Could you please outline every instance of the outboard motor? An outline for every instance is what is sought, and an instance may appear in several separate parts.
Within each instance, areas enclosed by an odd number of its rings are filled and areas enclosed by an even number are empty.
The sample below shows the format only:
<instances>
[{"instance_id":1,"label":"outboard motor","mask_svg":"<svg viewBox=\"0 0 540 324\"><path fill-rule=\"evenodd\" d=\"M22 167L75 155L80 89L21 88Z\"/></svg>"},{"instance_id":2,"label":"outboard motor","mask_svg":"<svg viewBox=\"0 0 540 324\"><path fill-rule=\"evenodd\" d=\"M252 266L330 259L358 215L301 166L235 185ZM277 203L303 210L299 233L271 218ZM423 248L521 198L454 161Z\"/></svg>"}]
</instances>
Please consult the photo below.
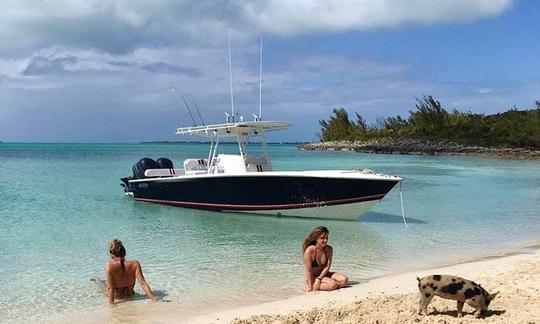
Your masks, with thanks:
<instances>
[{"instance_id":1,"label":"outboard motor","mask_svg":"<svg viewBox=\"0 0 540 324\"><path fill-rule=\"evenodd\" d=\"M160 158L156 160L156 162L158 166L158 168L163 169L174 169L173 163L170 159L164 158Z\"/></svg>"},{"instance_id":2,"label":"outboard motor","mask_svg":"<svg viewBox=\"0 0 540 324\"><path fill-rule=\"evenodd\" d=\"M142 179L146 178L144 174L146 170L151 169L155 169L159 168L157 162L150 158L141 158L133 167L133 177L136 179Z\"/></svg>"}]
</instances>

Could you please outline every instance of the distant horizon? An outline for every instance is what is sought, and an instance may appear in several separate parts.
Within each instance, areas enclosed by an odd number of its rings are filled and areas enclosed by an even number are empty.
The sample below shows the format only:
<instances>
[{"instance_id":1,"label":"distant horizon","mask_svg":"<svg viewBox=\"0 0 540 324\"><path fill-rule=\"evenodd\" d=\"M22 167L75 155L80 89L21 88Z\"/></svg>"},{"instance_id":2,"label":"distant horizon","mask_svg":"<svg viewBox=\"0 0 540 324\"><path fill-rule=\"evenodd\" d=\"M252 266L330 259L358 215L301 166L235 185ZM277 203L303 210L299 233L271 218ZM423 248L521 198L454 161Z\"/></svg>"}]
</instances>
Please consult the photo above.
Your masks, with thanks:
<instances>
[{"instance_id":1,"label":"distant horizon","mask_svg":"<svg viewBox=\"0 0 540 324\"><path fill-rule=\"evenodd\" d=\"M159 141L161 140L154 141L132 142L50 142L46 141L40 142L39 141L33 142L20 142L4 141L0 140L0 144L120 144L181 144L210 144L210 141ZM302 142L298 141L280 142L267 141L267 144L299 144L312 143L310 142ZM220 144L232 144L236 145L238 143L231 141L224 141Z\"/></svg>"}]
</instances>

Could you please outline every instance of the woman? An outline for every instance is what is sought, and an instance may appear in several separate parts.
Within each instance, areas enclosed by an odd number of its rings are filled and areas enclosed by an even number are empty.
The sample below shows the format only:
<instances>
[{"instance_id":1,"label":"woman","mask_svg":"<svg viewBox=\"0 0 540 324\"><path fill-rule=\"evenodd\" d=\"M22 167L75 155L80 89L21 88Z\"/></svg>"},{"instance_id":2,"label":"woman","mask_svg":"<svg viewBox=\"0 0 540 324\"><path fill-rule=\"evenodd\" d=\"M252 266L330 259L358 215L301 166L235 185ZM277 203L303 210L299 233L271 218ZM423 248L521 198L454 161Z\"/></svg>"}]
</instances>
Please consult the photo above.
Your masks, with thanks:
<instances>
[{"instance_id":1,"label":"woman","mask_svg":"<svg viewBox=\"0 0 540 324\"><path fill-rule=\"evenodd\" d=\"M306 291L319 291L317 290L329 291L344 287L348 284L348 278L343 274L335 272L330 272L333 254L333 250L331 246L327 245L328 240L329 230L323 226L319 226L312 231L303 241L303 259L306 270Z\"/></svg>"},{"instance_id":2,"label":"woman","mask_svg":"<svg viewBox=\"0 0 540 324\"><path fill-rule=\"evenodd\" d=\"M140 264L137 260L125 261L126 251L121 240L113 239L110 243L109 250L112 260L106 263L105 268L107 281L103 282L97 278L93 280L101 287L103 291L108 297L109 304L113 305L115 298L124 299L131 298L134 294L134 287L136 278L148 297L155 302L156 298L144 278Z\"/></svg>"}]
</instances>

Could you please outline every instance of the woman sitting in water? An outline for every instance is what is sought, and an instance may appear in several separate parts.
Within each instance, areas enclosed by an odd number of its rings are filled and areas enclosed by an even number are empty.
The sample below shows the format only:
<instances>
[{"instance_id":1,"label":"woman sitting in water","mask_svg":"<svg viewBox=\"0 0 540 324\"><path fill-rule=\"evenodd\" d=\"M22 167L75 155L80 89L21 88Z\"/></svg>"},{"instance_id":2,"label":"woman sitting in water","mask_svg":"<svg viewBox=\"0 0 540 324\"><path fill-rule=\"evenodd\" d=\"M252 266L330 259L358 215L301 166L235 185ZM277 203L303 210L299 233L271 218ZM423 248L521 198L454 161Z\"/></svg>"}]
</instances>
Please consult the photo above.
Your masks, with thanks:
<instances>
[{"instance_id":1,"label":"woman sitting in water","mask_svg":"<svg viewBox=\"0 0 540 324\"><path fill-rule=\"evenodd\" d=\"M348 284L348 278L343 274L335 272L330 272L333 254L333 250L331 246L327 245L329 230L323 226L319 226L312 231L303 241L303 259L306 270L306 291L319 291L317 290L329 291L344 287Z\"/></svg>"},{"instance_id":2,"label":"woman sitting in water","mask_svg":"<svg viewBox=\"0 0 540 324\"><path fill-rule=\"evenodd\" d=\"M107 281L105 283L98 278L92 280L97 283L108 297L109 304L114 304L114 298L124 299L131 298L134 294L134 287L136 278L146 294L152 301L156 301L156 298L144 278L140 264L137 260L125 261L126 251L122 242L119 240L115 239L110 242L109 250L112 260L106 263L105 268Z\"/></svg>"}]
</instances>

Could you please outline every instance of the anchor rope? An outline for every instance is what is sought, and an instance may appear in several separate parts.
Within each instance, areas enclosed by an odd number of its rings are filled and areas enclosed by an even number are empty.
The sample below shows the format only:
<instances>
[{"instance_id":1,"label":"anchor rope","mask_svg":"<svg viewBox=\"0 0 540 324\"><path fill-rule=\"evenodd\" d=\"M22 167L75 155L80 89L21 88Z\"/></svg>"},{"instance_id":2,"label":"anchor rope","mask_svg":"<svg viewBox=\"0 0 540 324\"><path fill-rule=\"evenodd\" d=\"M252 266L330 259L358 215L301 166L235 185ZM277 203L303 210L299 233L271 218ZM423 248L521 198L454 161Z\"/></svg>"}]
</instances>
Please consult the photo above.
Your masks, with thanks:
<instances>
[{"instance_id":1,"label":"anchor rope","mask_svg":"<svg viewBox=\"0 0 540 324\"><path fill-rule=\"evenodd\" d=\"M402 188L402 181L400 181L400 197L401 209L403 221L406 227L408 227L408 223L407 225L404 209L403 199Z\"/></svg>"}]
</instances>

